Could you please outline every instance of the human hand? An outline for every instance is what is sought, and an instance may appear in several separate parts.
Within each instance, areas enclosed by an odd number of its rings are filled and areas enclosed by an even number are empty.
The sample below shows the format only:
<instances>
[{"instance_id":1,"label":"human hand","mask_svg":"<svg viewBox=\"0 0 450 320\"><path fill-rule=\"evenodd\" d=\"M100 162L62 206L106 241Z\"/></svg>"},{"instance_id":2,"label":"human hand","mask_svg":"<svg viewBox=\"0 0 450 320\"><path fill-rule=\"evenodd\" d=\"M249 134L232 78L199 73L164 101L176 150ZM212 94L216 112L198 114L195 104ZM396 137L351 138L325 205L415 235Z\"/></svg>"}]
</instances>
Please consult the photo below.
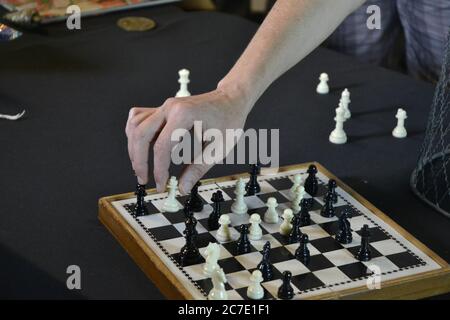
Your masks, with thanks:
<instances>
[{"instance_id":1,"label":"human hand","mask_svg":"<svg viewBox=\"0 0 450 320\"><path fill-rule=\"evenodd\" d=\"M203 131L212 128L220 130L225 138L225 129L242 129L253 103L242 94L232 94L228 91L223 89L218 89L201 95L179 98L168 98L163 105L157 108L131 108L126 126L126 133L128 140L128 150L133 169L140 184L146 184L148 180L148 160L150 144L153 144L154 167L153 172L158 192L164 192L168 180L172 149L178 142L171 139L172 132L177 129L192 130L195 121L201 121ZM179 189L181 193L188 193L194 185L214 164L201 162L201 164L192 163L186 166L179 181Z\"/></svg>"}]
</instances>

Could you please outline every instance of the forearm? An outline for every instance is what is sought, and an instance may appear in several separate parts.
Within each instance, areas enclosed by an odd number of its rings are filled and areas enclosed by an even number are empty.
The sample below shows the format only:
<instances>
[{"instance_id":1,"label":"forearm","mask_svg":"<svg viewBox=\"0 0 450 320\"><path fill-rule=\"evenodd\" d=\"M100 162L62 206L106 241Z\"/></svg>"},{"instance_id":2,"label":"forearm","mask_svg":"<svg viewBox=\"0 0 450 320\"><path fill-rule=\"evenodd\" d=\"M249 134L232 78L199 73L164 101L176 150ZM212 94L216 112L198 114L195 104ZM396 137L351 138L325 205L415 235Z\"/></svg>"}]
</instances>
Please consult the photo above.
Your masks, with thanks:
<instances>
[{"instance_id":1,"label":"forearm","mask_svg":"<svg viewBox=\"0 0 450 320\"><path fill-rule=\"evenodd\" d=\"M237 95L249 101L249 109L257 101L270 84L305 57L325 40L339 25L348 15L365 2L365 0L278 0L246 49L229 73L219 83L218 88L226 91L233 95Z\"/></svg>"}]
</instances>

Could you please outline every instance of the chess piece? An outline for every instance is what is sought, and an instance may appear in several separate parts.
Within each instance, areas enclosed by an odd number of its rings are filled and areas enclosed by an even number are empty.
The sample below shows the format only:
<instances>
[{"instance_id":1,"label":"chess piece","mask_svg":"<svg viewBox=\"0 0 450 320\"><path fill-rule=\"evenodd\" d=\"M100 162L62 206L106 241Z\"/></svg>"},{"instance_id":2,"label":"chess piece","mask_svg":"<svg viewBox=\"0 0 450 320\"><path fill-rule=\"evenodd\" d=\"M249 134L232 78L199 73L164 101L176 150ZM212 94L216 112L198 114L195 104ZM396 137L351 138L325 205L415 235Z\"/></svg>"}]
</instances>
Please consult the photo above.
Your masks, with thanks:
<instances>
[{"instance_id":1,"label":"chess piece","mask_svg":"<svg viewBox=\"0 0 450 320\"><path fill-rule=\"evenodd\" d=\"M292 226L291 222L293 218L293 211L290 209L285 209L283 213L283 222L280 226L280 234L287 236L289 235L291 231L293 226Z\"/></svg>"},{"instance_id":2,"label":"chess piece","mask_svg":"<svg viewBox=\"0 0 450 320\"><path fill-rule=\"evenodd\" d=\"M195 242L196 238L195 226L188 224L184 232L186 241L185 245L181 248L180 253L180 264L183 266L200 263L203 259L199 251Z\"/></svg>"},{"instance_id":3,"label":"chess piece","mask_svg":"<svg viewBox=\"0 0 450 320\"><path fill-rule=\"evenodd\" d=\"M250 178L248 183L246 185L246 195L249 196L255 195L261 191L260 186L257 180L257 178L260 173L260 166L258 163L251 166Z\"/></svg>"},{"instance_id":4,"label":"chess piece","mask_svg":"<svg viewBox=\"0 0 450 320\"><path fill-rule=\"evenodd\" d=\"M198 189L201 184L201 182L197 182L192 189L189 197L192 210L195 212L200 212L203 210L204 204L203 200L202 199L198 193Z\"/></svg>"},{"instance_id":5,"label":"chess piece","mask_svg":"<svg viewBox=\"0 0 450 320\"><path fill-rule=\"evenodd\" d=\"M231 208L231 211L236 214L243 214L247 213L248 209L248 208L245 202L244 197L246 192L245 189L245 183L243 179L239 178L236 185L236 189L234 192L236 196L236 199Z\"/></svg>"},{"instance_id":6,"label":"chess piece","mask_svg":"<svg viewBox=\"0 0 450 320\"><path fill-rule=\"evenodd\" d=\"M250 224L249 233L249 239L254 241L259 240L262 238L262 230L260 226L261 220L261 218L259 214L256 213L251 215L249 221L251 225Z\"/></svg>"},{"instance_id":7,"label":"chess piece","mask_svg":"<svg viewBox=\"0 0 450 320\"><path fill-rule=\"evenodd\" d=\"M293 184L289 192L289 195L292 200L295 196L297 188L303 184L303 178L301 174L295 174L293 178Z\"/></svg>"},{"instance_id":8,"label":"chess piece","mask_svg":"<svg viewBox=\"0 0 450 320\"><path fill-rule=\"evenodd\" d=\"M176 199L176 194L178 186L178 182L176 178L177 177L172 176L170 179L167 187L169 191L168 192L168 196L164 203L163 207L163 211L166 212L178 212L180 208L180 206L177 200Z\"/></svg>"},{"instance_id":9,"label":"chess piece","mask_svg":"<svg viewBox=\"0 0 450 320\"><path fill-rule=\"evenodd\" d=\"M306 192L313 197L317 196L318 188L318 183L316 175L318 171L317 172L317 167L314 165L310 165L307 171L308 175L308 176L305 181L304 187Z\"/></svg>"},{"instance_id":10,"label":"chess piece","mask_svg":"<svg viewBox=\"0 0 450 320\"><path fill-rule=\"evenodd\" d=\"M356 257L358 260L366 262L371 260L371 251L369 245L370 231L368 225L364 225L360 232L361 236L361 246L359 250L356 255Z\"/></svg>"},{"instance_id":11,"label":"chess piece","mask_svg":"<svg viewBox=\"0 0 450 320\"><path fill-rule=\"evenodd\" d=\"M213 203L213 210L208 219L208 226L210 230L216 230L220 227L219 223L219 219L221 214L221 205L220 205L224 200L223 195L221 190L216 191L218 192L213 193L211 200Z\"/></svg>"},{"instance_id":12,"label":"chess piece","mask_svg":"<svg viewBox=\"0 0 450 320\"><path fill-rule=\"evenodd\" d=\"M225 289L225 285L224 285L227 281L224 272L222 268L216 268L212 273L211 277L213 285L213 287L209 293L208 296L208 300L228 300L228 295Z\"/></svg>"},{"instance_id":13,"label":"chess piece","mask_svg":"<svg viewBox=\"0 0 450 320\"><path fill-rule=\"evenodd\" d=\"M331 218L335 216L335 212L333 194L331 193L327 193L324 200L325 201L325 205L322 208L321 212L321 216L328 218Z\"/></svg>"},{"instance_id":14,"label":"chess piece","mask_svg":"<svg viewBox=\"0 0 450 320\"><path fill-rule=\"evenodd\" d=\"M300 211L299 216L300 214L300 226L302 227L307 226L311 224L311 221L309 211L309 204L307 199L302 199L300 206Z\"/></svg>"},{"instance_id":15,"label":"chess piece","mask_svg":"<svg viewBox=\"0 0 450 320\"><path fill-rule=\"evenodd\" d=\"M135 195L137 196L136 201L136 206L134 212L135 216L137 217L141 216L145 216L149 214L148 209L145 203L145 197L147 194L145 190L145 185L137 184Z\"/></svg>"},{"instance_id":16,"label":"chess piece","mask_svg":"<svg viewBox=\"0 0 450 320\"><path fill-rule=\"evenodd\" d=\"M270 224L274 224L278 223L279 219L278 213L277 213L276 209L278 205L276 198L270 197L267 201L266 205L267 205L268 208L266 212L265 211L264 220L265 222Z\"/></svg>"},{"instance_id":17,"label":"chess piece","mask_svg":"<svg viewBox=\"0 0 450 320\"><path fill-rule=\"evenodd\" d=\"M403 109L399 108L396 115L397 121L397 125L393 131L393 133L392 133L395 138L406 138L407 136L407 132L405 126L405 121L407 118L407 112Z\"/></svg>"},{"instance_id":18,"label":"chess piece","mask_svg":"<svg viewBox=\"0 0 450 320\"><path fill-rule=\"evenodd\" d=\"M257 270L254 270L250 277L250 281L251 283L247 289L247 295L249 299L255 300L259 300L263 298L264 296L264 290L262 286L261 287L261 282L264 280L261 271Z\"/></svg>"},{"instance_id":19,"label":"chess piece","mask_svg":"<svg viewBox=\"0 0 450 320\"><path fill-rule=\"evenodd\" d=\"M317 93L320 94L328 94L329 92L329 88L328 84L329 78L328 74L324 73L322 73L319 78L320 82L316 89Z\"/></svg>"},{"instance_id":20,"label":"chess piece","mask_svg":"<svg viewBox=\"0 0 450 320\"><path fill-rule=\"evenodd\" d=\"M288 300L292 299L294 296L294 291L292 285L291 287L291 283L292 273L289 271L284 271L283 274L283 282L278 291L278 297L279 299Z\"/></svg>"},{"instance_id":21,"label":"chess piece","mask_svg":"<svg viewBox=\"0 0 450 320\"><path fill-rule=\"evenodd\" d=\"M347 120L351 118L351 112L349 108L349 104L351 103L350 97L350 93L348 89L346 88L342 93L340 101L341 104L344 109L344 118Z\"/></svg>"},{"instance_id":22,"label":"chess piece","mask_svg":"<svg viewBox=\"0 0 450 320\"><path fill-rule=\"evenodd\" d=\"M347 141L347 136L344 130L344 123L346 119L344 118L345 111L341 103L338 108L336 110L336 116L334 119L336 123L335 129L332 131L329 137L329 141L334 144L345 144Z\"/></svg>"},{"instance_id":23,"label":"chess piece","mask_svg":"<svg viewBox=\"0 0 450 320\"><path fill-rule=\"evenodd\" d=\"M221 242L227 242L231 240L231 236L230 232L229 225L231 222L230 218L228 214L222 214L219 219L219 222L220 226L217 232L216 236L218 241Z\"/></svg>"},{"instance_id":24,"label":"chess piece","mask_svg":"<svg viewBox=\"0 0 450 320\"><path fill-rule=\"evenodd\" d=\"M310 252L307 246L308 242L309 244L309 239L307 235L306 234L302 234L300 238L300 244L296 251L295 252L295 257L306 266L309 264L310 258Z\"/></svg>"},{"instance_id":25,"label":"chess piece","mask_svg":"<svg viewBox=\"0 0 450 320\"><path fill-rule=\"evenodd\" d=\"M244 254L252 252L251 251L251 244L248 237L248 226L244 224L242 224L240 228L240 236L236 243L237 251L238 254L240 255Z\"/></svg>"},{"instance_id":26,"label":"chess piece","mask_svg":"<svg viewBox=\"0 0 450 320\"><path fill-rule=\"evenodd\" d=\"M213 271L218 268L219 268L218 261L218 260L220 256L220 246L216 243L209 243L204 252L204 254L206 257L206 262L203 267L203 271L205 275L211 276Z\"/></svg>"},{"instance_id":27,"label":"chess piece","mask_svg":"<svg viewBox=\"0 0 450 320\"><path fill-rule=\"evenodd\" d=\"M257 270L261 271L264 281L269 281L273 279L273 267L270 261L270 254L271 246L269 241L268 241L264 244L262 252L262 258L261 262L257 265Z\"/></svg>"},{"instance_id":28,"label":"chess piece","mask_svg":"<svg viewBox=\"0 0 450 320\"><path fill-rule=\"evenodd\" d=\"M298 215L294 215L292 221L292 229L289 235L288 241L290 245L291 244L299 242L302 233L300 229L300 215L296 214Z\"/></svg>"},{"instance_id":29,"label":"chess piece","mask_svg":"<svg viewBox=\"0 0 450 320\"><path fill-rule=\"evenodd\" d=\"M186 69L183 69L178 72L179 76L179 80L178 81L180 85L180 89L179 90L176 94L176 97L187 97L191 95L189 91L188 90L188 85L190 82L189 78L190 72L190 71Z\"/></svg>"},{"instance_id":30,"label":"chess piece","mask_svg":"<svg viewBox=\"0 0 450 320\"><path fill-rule=\"evenodd\" d=\"M305 196L306 192L304 186L299 186L296 190L294 194L294 197L291 203L291 208L294 214L297 214L300 210L300 204L302 200Z\"/></svg>"},{"instance_id":31,"label":"chess piece","mask_svg":"<svg viewBox=\"0 0 450 320\"><path fill-rule=\"evenodd\" d=\"M349 215L347 210L344 210L339 218L339 229L336 235L336 240L340 243L344 244L348 244L352 242L352 232L350 223L348 219Z\"/></svg>"},{"instance_id":32,"label":"chess piece","mask_svg":"<svg viewBox=\"0 0 450 320\"><path fill-rule=\"evenodd\" d=\"M187 230L189 227L196 236L198 233L196 229L197 221L189 204L189 201L187 201L187 205L185 205L183 211L186 219L185 220L185 224Z\"/></svg>"},{"instance_id":33,"label":"chess piece","mask_svg":"<svg viewBox=\"0 0 450 320\"><path fill-rule=\"evenodd\" d=\"M338 197L336 191L337 184L336 180L332 179L331 178L328 182L328 186L327 193L331 193L333 198L333 202L335 205L338 201Z\"/></svg>"}]
</instances>

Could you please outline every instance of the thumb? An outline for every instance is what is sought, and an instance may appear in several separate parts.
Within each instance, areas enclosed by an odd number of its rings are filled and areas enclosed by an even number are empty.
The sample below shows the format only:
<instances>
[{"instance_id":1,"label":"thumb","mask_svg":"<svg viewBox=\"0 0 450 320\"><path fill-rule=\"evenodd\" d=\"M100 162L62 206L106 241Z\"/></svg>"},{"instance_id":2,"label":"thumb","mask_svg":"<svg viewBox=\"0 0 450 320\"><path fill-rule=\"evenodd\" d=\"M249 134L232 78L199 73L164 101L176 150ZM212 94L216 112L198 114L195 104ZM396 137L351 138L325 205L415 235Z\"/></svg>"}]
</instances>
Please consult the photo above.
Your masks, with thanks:
<instances>
[{"instance_id":1,"label":"thumb","mask_svg":"<svg viewBox=\"0 0 450 320\"><path fill-rule=\"evenodd\" d=\"M206 164L191 164L186 167L180 179L179 187L179 191L183 194L189 193L194 185L213 167L213 164Z\"/></svg>"}]
</instances>

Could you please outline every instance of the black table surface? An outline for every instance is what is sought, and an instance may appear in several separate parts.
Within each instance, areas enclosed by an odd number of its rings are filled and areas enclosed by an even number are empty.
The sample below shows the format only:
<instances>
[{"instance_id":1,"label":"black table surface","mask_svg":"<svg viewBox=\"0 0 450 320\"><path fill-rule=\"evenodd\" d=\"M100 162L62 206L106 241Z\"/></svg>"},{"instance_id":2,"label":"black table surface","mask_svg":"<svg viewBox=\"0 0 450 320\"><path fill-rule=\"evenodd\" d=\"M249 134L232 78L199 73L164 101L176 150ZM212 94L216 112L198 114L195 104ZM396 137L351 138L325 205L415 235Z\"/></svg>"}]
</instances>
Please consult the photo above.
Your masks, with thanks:
<instances>
[{"instance_id":1,"label":"black table surface","mask_svg":"<svg viewBox=\"0 0 450 320\"><path fill-rule=\"evenodd\" d=\"M68 31L63 24L47 26L42 33L28 33L14 41L0 44L0 113L14 113L26 108L27 116L18 122L0 121L0 298L54 298L135 299L163 298L159 292L97 219L97 200L103 196L133 191L135 183L127 155L124 128L129 108L133 105L157 106L178 90L177 71L182 68L191 69L190 91L195 94L211 90L232 65L257 29L257 25L238 17L209 12L186 13L175 7L168 6L83 19L81 31ZM247 122L247 128L280 128L280 165L286 165L314 161L318 161L445 259L449 261L450 221L423 204L410 192L409 177L416 163L434 90L433 86L384 69L359 63L352 58L324 49L318 49L272 85L256 105ZM328 142L328 136L334 125L334 113L341 91L347 87L351 90L353 118L345 124L350 143L336 147ZM117 18L129 15L149 16L157 21L158 29L141 33L125 32L116 26ZM393 139L391 132L396 123L395 112L401 106L409 112L407 126L411 137L401 140ZM66 286L66 267L77 264L81 269L81 290L69 291ZM332 92L320 97L314 90L321 72L330 73ZM244 166L221 165L210 171L208 178L246 171Z\"/></svg>"}]
</instances>

